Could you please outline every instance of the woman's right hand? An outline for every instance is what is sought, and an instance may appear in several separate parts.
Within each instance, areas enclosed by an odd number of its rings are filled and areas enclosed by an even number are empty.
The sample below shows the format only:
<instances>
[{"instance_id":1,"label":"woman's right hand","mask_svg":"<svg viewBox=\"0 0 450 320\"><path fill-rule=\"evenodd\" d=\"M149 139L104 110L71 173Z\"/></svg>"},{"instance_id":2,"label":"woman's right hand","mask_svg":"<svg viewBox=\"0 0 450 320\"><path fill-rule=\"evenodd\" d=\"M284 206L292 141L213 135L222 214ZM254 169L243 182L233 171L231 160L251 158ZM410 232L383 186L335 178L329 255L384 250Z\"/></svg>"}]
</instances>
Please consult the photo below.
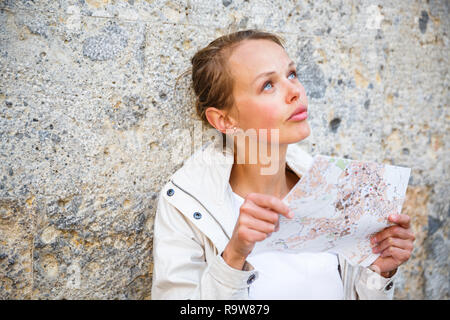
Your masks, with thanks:
<instances>
[{"instance_id":1,"label":"woman's right hand","mask_svg":"<svg viewBox=\"0 0 450 320\"><path fill-rule=\"evenodd\" d=\"M242 270L247 257L253 249L257 241L261 241L267 238L272 232L277 231L279 214L291 219L294 215L290 212L289 207L278 198L270 195L255 193L250 193L245 198L245 200L240 209L239 217L235 226L232 237L224 250L222 256L225 262L230 266L236 269Z\"/></svg>"}]
</instances>

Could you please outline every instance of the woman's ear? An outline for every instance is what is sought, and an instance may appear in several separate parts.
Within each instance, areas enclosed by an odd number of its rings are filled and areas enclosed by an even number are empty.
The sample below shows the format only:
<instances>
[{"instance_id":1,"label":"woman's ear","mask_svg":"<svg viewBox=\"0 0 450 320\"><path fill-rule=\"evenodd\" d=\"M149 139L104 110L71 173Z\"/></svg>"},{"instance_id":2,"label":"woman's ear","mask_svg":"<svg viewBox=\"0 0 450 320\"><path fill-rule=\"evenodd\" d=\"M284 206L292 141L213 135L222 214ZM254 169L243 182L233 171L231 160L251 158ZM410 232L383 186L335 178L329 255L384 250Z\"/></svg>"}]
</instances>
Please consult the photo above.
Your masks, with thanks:
<instances>
[{"instance_id":1,"label":"woman's ear","mask_svg":"<svg viewBox=\"0 0 450 320\"><path fill-rule=\"evenodd\" d=\"M235 121L225 112L227 111L221 110L213 107L209 107L205 110L205 114L206 118L211 125L219 131L226 134L226 130L229 129L233 128L235 125Z\"/></svg>"}]
</instances>

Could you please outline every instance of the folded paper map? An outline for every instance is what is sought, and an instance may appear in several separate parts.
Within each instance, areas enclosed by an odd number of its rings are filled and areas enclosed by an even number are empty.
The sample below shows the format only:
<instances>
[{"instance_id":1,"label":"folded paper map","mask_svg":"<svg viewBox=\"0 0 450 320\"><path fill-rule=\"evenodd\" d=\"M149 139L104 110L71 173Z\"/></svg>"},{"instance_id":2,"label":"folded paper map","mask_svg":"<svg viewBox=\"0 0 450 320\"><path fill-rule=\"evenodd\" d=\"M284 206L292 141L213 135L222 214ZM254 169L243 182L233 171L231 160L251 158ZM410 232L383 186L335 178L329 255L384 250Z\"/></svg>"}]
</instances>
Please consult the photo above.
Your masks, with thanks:
<instances>
[{"instance_id":1,"label":"folded paper map","mask_svg":"<svg viewBox=\"0 0 450 320\"><path fill-rule=\"evenodd\" d=\"M280 215L280 229L262 242L257 242L253 251L254 253L275 250L290 252L331 252L343 254L351 264L357 264L366 267L373 263L380 254L372 254L370 243L370 236L392 224L387 220L389 215L401 213L411 169L397 166L318 155L314 157L312 166L283 200L294 213L294 218L288 219Z\"/></svg>"}]
</instances>

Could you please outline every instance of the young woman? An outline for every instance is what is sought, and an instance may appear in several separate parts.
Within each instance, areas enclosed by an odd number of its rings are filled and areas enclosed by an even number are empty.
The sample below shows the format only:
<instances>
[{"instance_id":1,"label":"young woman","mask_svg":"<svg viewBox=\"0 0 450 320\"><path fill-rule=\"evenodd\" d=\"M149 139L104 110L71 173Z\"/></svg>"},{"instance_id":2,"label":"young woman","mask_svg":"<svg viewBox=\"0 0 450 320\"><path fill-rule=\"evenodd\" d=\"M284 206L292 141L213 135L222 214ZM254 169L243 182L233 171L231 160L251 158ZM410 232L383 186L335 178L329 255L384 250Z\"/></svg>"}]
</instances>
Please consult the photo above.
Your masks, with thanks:
<instances>
[{"instance_id":1,"label":"young woman","mask_svg":"<svg viewBox=\"0 0 450 320\"><path fill-rule=\"evenodd\" d=\"M304 88L297 78L294 62L289 58L279 37L272 34L255 30L246 30L220 37L195 54L192 60L192 73L193 87L197 97L197 112L204 122L222 133L227 141L232 141L232 148L215 143L206 145L192 155L163 188L160 194L154 227L154 262L152 292L152 299L391 299L393 295L393 280L398 266L409 259L413 246L414 236L411 231L409 217L405 215L393 215L388 219L396 224L381 231L372 239L373 251L382 255L368 268L350 266L342 256L324 252L295 254L279 252L252 254L255 244L276 232L279 214L291 219L291 213L282 200L311 165L311 157L294 144L309 136L310 132L307 116L308 102ZM237 143L233 137L253 130L256 134L252 139L267 147L275 169L271 174L260 174L269 165L258 154L253 162L248 160L254 155L249 143ZM276 132L275 137L268 132Z\"/></svg>"}]
</instances>

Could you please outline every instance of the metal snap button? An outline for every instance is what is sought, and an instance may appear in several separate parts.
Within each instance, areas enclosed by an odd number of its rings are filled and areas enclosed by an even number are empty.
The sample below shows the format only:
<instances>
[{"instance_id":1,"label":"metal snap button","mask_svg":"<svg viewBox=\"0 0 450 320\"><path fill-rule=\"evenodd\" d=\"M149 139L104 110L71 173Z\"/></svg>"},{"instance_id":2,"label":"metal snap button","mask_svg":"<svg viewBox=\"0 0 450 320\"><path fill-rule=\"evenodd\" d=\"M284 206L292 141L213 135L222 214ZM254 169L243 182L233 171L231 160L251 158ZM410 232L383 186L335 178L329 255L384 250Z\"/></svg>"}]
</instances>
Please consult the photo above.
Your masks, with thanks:
<instances>
[{"instance_id":1,"label":"metal snap button","mask_svg":"<svg viewBox=\"0 0 450 320\"><path fill-rule=\"evenodd\" d=\"M248 286L249 285L254 282L256 278L255 274L251 274L248 279L247 282Z\"/></svg>"},{"instance_id":2,"label":"metal snap button","mask_svg":"<svg viewBox=\"0 0 450 320\"><path fill-rule=\"evenodd\" d=\"M200 212L194 212L193 217L198 220L199 219L201 219L202 215Z\"/></svg>"},{"instance_id":3,"label":"metal snap button","mask_svg":"<svg viewBox=\"0 0 450 320\"><path fill-rule=\"evenodd\" d=\"M393 281L392 281L390 282L389 282L385 288L386 291L387 289L387 291L391 289L393 286Z\"/></svg>"},{"instance_id":4,"label":"metal snap button","mask_svg":"<svg viewBox=\"0 0 450 320\"><path fill-rule=\"evenodd\" d=\"M172 196L174 194L174 190L173 189L169 189L167 192L168 197L169 196Z\"/></svg>"}]
</instances>

